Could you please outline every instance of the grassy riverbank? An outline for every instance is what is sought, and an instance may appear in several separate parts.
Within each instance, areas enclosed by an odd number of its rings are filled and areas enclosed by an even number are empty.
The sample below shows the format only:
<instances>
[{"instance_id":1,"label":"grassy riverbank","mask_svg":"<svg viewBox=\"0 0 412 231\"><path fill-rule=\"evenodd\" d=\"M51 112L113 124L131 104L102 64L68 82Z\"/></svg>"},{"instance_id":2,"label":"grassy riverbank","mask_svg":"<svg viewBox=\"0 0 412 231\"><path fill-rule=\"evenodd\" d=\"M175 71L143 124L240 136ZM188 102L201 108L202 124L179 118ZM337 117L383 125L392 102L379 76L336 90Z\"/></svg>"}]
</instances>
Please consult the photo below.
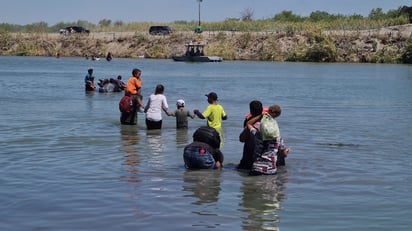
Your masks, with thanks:
<instances>
[{"instance_id":1,"label":"grassy riverbank","mask_svg":"<svg viewBox=\"0 0 412 231\"><path fill-rule=\"evenodd\" d=\"M330 62L359 62L382 63L411 63L412 47L412 23L404 25L365 30L325 30L315 26L299 30L294 29L277 31L257 32L206 31L201 34L197 34L187 31L175 31L171 36L153 36L144 31L130 32L93 32L89 35L74 34L67 36L55 33L10 33L4 32L0 33L0 55L35 56L54 56L58 54L63 57L104 56L110 51L114 57L135 58L140 57L160 59L168 59L174 54L184 52L184 44L189 42L206 44L205 54L221 56L225 60L291 61Z\"/></svg>"}]
</instances>

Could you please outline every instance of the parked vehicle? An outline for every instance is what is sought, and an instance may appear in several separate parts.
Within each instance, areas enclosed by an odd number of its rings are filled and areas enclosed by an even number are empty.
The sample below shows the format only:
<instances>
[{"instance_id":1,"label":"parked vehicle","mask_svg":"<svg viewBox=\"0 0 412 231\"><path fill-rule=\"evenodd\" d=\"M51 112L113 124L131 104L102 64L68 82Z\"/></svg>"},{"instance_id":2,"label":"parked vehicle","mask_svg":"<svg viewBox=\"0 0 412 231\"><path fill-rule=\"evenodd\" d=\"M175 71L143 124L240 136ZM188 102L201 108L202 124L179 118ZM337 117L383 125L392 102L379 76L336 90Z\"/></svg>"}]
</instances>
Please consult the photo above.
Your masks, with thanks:
<instances>
[{"instance_id":1,"label":"parked vehicle","mask_svg":"<svg viewBox=\"0 0 412 231\"><path fill-rule=\"evenodd\" d=\"M167 26L151 26L149 30L149 34L154 35L168 35L172 33L173 31L171 27Z\"/></svg>"},{"instance_id":2,"label":"parked vehicle","mask_svg":"<svg viewBox=\"0 0 412 231\"><path fill-rule=\"evenodd\" d=\"M84 33L88 34L91 32L83 27L79 26L69 26L71 27L67 27L59 30L60 34L64 34L66 35L76 33Z\"/></svg>"}]
</instances>

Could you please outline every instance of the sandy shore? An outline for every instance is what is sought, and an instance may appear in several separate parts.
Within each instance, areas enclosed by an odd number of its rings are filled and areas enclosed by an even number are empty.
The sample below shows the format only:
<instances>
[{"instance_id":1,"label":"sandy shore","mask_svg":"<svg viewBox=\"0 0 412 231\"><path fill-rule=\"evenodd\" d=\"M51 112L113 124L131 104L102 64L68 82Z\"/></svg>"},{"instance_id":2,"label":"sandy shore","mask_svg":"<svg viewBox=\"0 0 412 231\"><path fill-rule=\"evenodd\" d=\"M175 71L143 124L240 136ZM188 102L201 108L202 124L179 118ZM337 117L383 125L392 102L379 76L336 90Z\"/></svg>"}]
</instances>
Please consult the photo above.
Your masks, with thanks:
<instances>
[{"instance_id":1,"label":"sandy shore","mask_svg":"<svg viewBox=\"0 0 412 231\"><path fill-rule=\"evenodd\" d=\"M374 30L352 31L325 31L322 36L315 36L315 41L312 35L297 32L290 34L275 32L246 33L242 32L205 32L201 34L195 34L191 32L176 32L169 36L152 36L145 32L111 32L91 33L87 35L71 35L67 36L56 33L16 34L2 35L0 46L0 55L54 56L58 53L62 56L78 57L89 56L104 56L110 51L114 57L135 58L140 57L162 59L168 59L174 54L184 52L184 44L189 42L206 44L205 54L210 55L221 56L225 60L252 60L275 61L293 61L294 56L305 55L320 55L318 61L325 62L392 62L404 52L408 41L412 35L412 24L389 27Z\"/></svg>"}]
</instances>

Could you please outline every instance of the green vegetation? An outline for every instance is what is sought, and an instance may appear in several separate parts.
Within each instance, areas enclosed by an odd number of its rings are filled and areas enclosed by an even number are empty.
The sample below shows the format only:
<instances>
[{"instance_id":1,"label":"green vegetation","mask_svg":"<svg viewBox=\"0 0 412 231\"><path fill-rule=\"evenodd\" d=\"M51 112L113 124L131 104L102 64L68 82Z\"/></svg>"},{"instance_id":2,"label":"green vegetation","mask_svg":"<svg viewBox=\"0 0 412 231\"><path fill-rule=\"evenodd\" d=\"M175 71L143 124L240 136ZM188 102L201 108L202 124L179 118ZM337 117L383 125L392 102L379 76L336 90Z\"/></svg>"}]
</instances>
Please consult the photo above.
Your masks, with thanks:
<instances>
[{"instance_id":1,"label":"green vegetation","mask_svg":"<svg viewBox=\"0 0 412 231\"><path fill-rule=\"evenodd\" d=\"M135 57L143 55L148 58L169 58L178 51L181 45L190 41L207 44L206 54L220 56L225 60L295 61L304 62L359 62L382 63L412 63L412 34L407 34L403 28L410 27L409 23L412 17L400 7L396 10L391 10L385 13L379 8L371 10L370 14L366 17L359 15L334 15L320 11L313 12L307 17L302 17L294 14L290 11L284 11L267 19L253 20L253 10L249 9L243 13L241 19L230 18L220 22L202 22L203 33L199 34L193 32L198 25L198 21L177 21L169 23L139 22L125 23L121 21L112 22L108 19L104 19L95 24L80 20L72 23L59 23L50 27L44 22L25 25L0 24L0 55L38 56L52 56L58 53L63 56L103 55L109 51L117 57ZM88 36L81 34L74 34L70 36L64 36L56 35L59 29L73 25L80 26L88 29L93 33ZM174 31L172 35L164 37L150 36L147 31L151 25L166 25L172 27Z\"/></svg>"},{"instance_id":2,"label":"green vegetation","mask_svg":"<svg viewBox=\"0 0 412 231\"><path fill-rule=\"evenodd\" d=\"M404 63L408 64L412 64L412 38L410 38L406 47L406 49L404 53L402 54L401 58L401 62Z\"/></svg>"},{"instance_id":3,"label":"green vegetation","mask_svg":"<svg viewBox=\"0 0 412 231\"><path fill-rule=\"evenodd\" d=\"M407 24L409 21L409 15L401 11L401 6L397 9L384 13L381 8L372 9L368 16L364 17L360 15L336 15L321 11L312 12L308 17L303 17L295 14L291 11L284 11L268 19L252 20L253 12L250 8L246 17L242 15L242 19L230 18L222 22L201 22L205 31L229 31L252 32L263 32L267 31L276 32L286 32L301 31L314 23L322 30L355 30L374 29L389 26ZM62 28L75 25L84 27L94 32L147 31L152 24L162 24L170 26L177 31L193 31L199 23L196 21L176 21L171 23L137 22L125 23L121 21L112 22L110 19L102 19L96 24L81 20L74 22L60 22L50 27L46 22L41 22L25 25L17 25L5 23L0 23L0 32L19 32L23 33L42 32L52 33L57 32Z\"/></svg>"}]
</instances>

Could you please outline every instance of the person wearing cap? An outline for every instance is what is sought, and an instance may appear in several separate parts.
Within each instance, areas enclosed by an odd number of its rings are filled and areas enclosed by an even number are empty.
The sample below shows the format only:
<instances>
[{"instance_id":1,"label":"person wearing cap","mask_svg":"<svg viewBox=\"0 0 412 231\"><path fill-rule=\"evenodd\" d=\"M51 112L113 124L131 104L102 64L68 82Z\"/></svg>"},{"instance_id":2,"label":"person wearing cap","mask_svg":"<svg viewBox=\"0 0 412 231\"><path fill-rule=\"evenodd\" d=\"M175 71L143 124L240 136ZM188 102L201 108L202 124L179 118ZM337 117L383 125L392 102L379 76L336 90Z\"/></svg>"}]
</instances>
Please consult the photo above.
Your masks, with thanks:
<instances>
[{"instance_id":1,"label":"person wearing cap","mask_svg":"<svg viewBox=\"0 0 412 231\"><path fill-rule=\"evenodd\" d=\"M192 119L196 116L186 109L185 108L185 102L183 99L179 99L176 103L177 109L173 112L167 112L168 116L172 116L176 117L176 128L179 129L187 129L188 127L188 117L192 118Z\"/></svg>"},{"instance_id":2,"label":"person wearing cap","mask_svg":"<svg viewBox=\"0 0 412 231\"><path fill-rule=\"evenodd\" d=\"M198 109L194 109L194 114L200 118L201 119L206 119L207 117L207 124L208 126L216 129L221 132L222 126L222 120L226 120L227 116L222 105L221 105L217 102L218 98L217 94L215 92L211 92L208 94L206 94L209 105L203 113L200 113Z\"/></svg>"}]
</instances>

